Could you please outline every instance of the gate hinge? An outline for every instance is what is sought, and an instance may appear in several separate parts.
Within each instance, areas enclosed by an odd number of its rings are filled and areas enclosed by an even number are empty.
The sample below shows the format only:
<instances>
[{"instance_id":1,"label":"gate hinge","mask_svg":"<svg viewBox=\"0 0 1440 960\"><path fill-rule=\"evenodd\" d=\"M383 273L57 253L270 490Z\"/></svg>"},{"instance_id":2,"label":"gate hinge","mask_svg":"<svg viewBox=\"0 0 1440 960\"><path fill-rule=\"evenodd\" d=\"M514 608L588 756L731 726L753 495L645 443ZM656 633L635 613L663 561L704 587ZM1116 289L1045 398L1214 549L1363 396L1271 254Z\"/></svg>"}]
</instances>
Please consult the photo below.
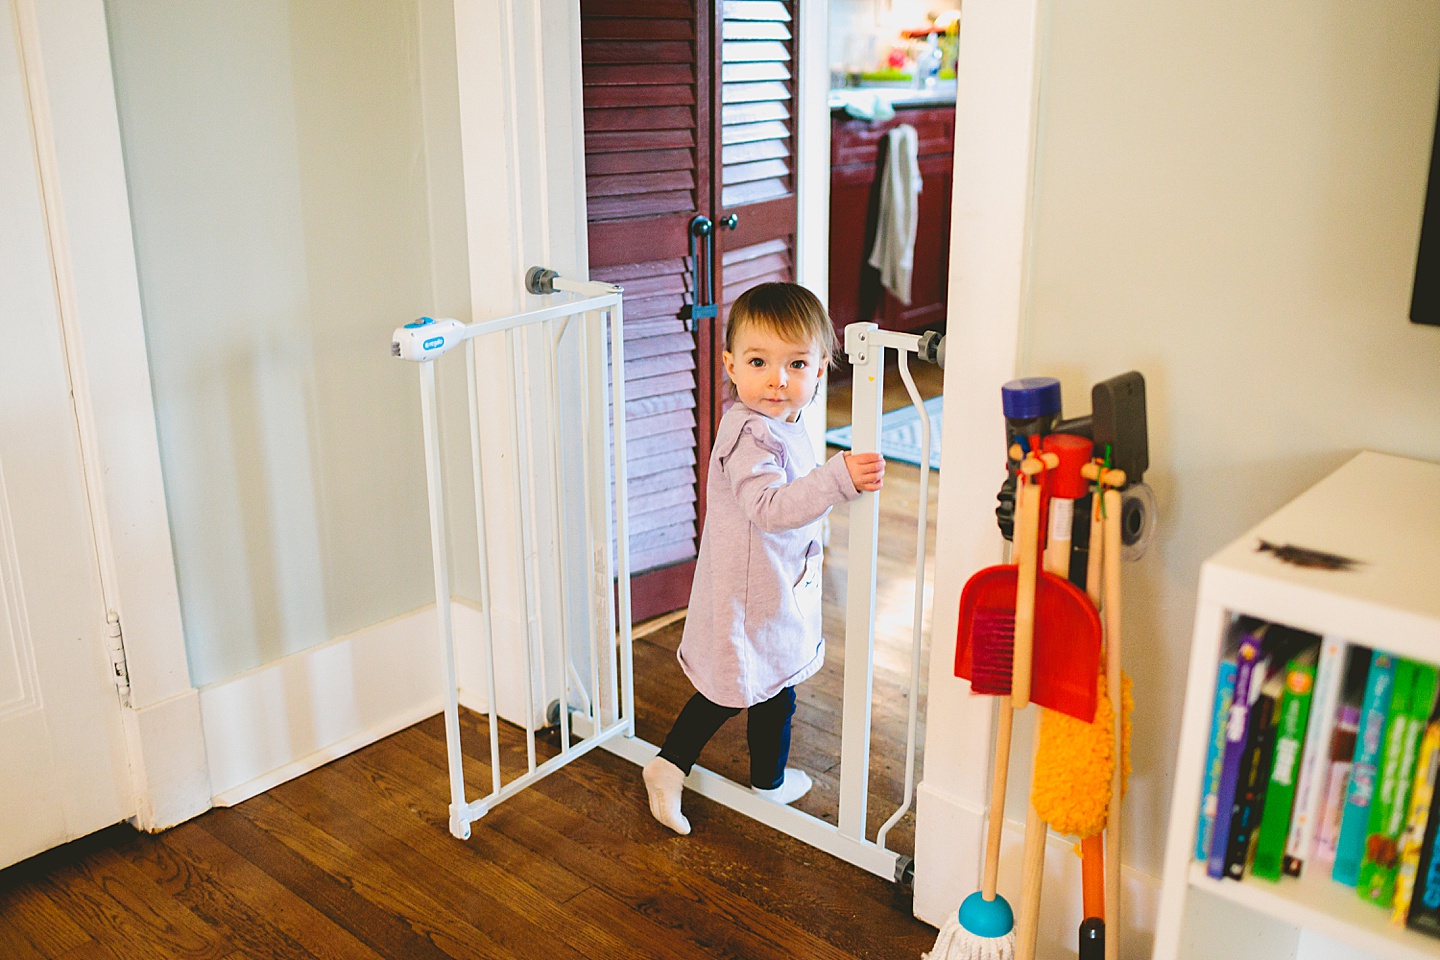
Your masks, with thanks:
<instances>
[{"instance_id":1,"label":"gate hinge","mask_svg":"<svg viewBox=\"0 0 1440 960\"><path fill-rule=\"evenodd\" d=\"M113 678L121 704L129 708L131 691L129 674L120 621L117 613L111 612L107 614L106 633L106 644L113 671Z\"/></svg>"}]
</instances>

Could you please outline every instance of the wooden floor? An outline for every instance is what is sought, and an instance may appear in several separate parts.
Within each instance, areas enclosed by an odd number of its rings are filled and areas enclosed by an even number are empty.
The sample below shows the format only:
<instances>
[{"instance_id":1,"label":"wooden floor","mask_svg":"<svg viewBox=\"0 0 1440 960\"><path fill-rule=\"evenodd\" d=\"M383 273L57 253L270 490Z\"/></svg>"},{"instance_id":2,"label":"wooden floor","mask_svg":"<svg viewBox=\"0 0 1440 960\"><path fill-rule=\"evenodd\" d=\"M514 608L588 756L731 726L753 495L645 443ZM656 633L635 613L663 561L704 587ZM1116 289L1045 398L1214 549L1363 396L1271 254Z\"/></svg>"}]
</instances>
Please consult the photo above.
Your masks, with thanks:
<instances>
[{"instance_id":1,"label":"wooden floor","mask_svg":"<svg viewBox=\"0 0 1440 960\"><path fill-rule=\"evenodd\" d=\"M162 834L148 837L122 825L0 871L0 958L7 960L318 958L325 960L520 958L914 958L933 944L935 931L911 917L908 891L766 829L719 805L686 795L693 835L677 838L650 819L636 767L598 750L497 807L476 824L469 842L454 840L446 829L443 729L435 717L234 807L212 811ZM888 815L898 797L903 755L914 515L919 469L892 464L882 505L881 617L877 645L877 708L872 821ZM825 584L829 663L818 678L801 686L793 757L817 777L817 789L800 806L822 816L833 810L838 741L841 594L844 586L844 510L835 513ZM679 628L673 625L643 640L636 651L638 724L648 740L661 736L683 697L670 693L664 675ZM743 781L744 746L740 723L731 723L701 762ZM466 775L473 784L489 778L482 738L471 736ZM523 738L507 729L505 755L523 754ZM848 391L834 387L830 408L848 410ZM891 837L897 850L913 835L903 823ZM938 373L925 377L925 396L938 392Z\"/></svg>"}]
</instances>

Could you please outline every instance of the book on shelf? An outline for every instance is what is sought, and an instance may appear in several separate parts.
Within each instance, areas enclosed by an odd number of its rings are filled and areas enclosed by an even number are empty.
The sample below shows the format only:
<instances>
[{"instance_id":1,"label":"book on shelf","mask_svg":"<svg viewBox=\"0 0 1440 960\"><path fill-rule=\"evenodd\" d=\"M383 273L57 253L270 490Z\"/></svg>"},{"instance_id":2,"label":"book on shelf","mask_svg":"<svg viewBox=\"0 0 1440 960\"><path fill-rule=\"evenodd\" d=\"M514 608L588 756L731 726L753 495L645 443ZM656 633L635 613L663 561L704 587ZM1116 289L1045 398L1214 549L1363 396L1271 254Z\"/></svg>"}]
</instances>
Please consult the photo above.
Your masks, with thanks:
<instances>
[{"instance_id":1,"label":"book on shelf","mask_svg":"<svg viewBox=\"0 0 1440 960\"><path fill-rule=\"evenodd\" d=\"M1323 799L1325 782L1329 767L1329 748L1338 712L1349 644L1341 638L1328 636L1323 639L1319 650L1312 697L1298 770L1294 802L1282 865L1283 873L1299 877L1312 850Z\"/></svg>"},{"instance_id":2,"label":"book on shelf","mask_svg":"<svg viewBox=\"0 0 1440 960\"><path fill-rule=\"evenodd\" d=\"M1234 803L1246 741L1247 725L1251 703L1258 698L1264 677L1263 642L1268 625L1262 623L1243 630L1236 656L1236 672L1235 690L1226 720L1225 741L1220 779L1217 788L1212 839L1206 860L1208 875L1216 879L1223 877Z\"/></svg>"},{"instance_id":3,"label":"book on shelf","mask_svg":"<svg viewBox=\"0 0 1440 960\"><path fill-rule=\"evenodd\" d=\"M1336 848L1332 878L1351 887L1357 886L1369 824L1370 806L1373 798L1384 745L1384 733L1394 687L1396 660L1392 655L1378 650L1372 653L1354 754Z\"/></svg>"},{"instance_id":4,"label":"book on shelf","mask_svg":"<svg viewBox=\"0 0 1440 960\"><path fill-rule=\"evenodd\" d=\"M1381 762L1378 769L1378 785L1371 803L1369 822L1357 887L1362 898L1383 907L1390 907L1393 901L1399 850L1399 838L1405 823L1420 739L1435 702L1437 677L1435 667L1409 660L1399 660L1397 667Z\"/></svg>"},{"instance_id":5,"label":"book on shelf","mask_svg":"<svg viewBox=\"0 0 1440 960\"><path fill-rule=\"evenodd\" d=\"M1278 708L1278 719L1268 785L1264 791L1264 805L1256 836L1252 871L1257 876L1277 881L1281 875L1284 856L1297 790L1297 775L1311 711L1319 650L1317 646L1308 646L1291 658L1284 671L1284 692Z\"/></svg>"},{"instance_id":6,"label":"book on shelf","mask_svg":"<svg viewBox=\"0 0 1440 960\"><path fill-rule=\"evenodd\" d=\"M1405 922L1407 927L1435 937L1440 937L1440 858L1437 854L1437 828L1440 824L1440 790L1435 790L1432 796L1415 876L1413 892Z\"/></svg>"},{"instance_id":7,"label":"book on shelf","mask_svg":"<svg viewBox=\"0 0 1440 960\"><path fill-rule=\"evenodd\" d=\"M1360 706L1345 704L1338 712L1322 797L1321 812L1316 827L1316 837L1309 858L1317 863L1333 865L1350 778L1351 763L1357 738L1360 713Z\"/></svg>"},{"instance_id":8,"label":"book on shelf","mask_svg":"<svg viewBox=\"0 0 1440 960\"><path fill-rule=\"evenodd\" d=\"M1241 763L1233 804L1229 841L1226 847L1224 875L1232 879L1242 879L1263 809L1275 736L1275 721L1278 703L1283 695L1284 669L1277 669L1267 677L1259 697L1251 707L1247 730L1246 744Z\"/></svg>"},{"instance_id":9,"label":"book on shelf","mask_svg":"<svg viewBox=\"0 0 1440 960\"><path fill-rule=\"evenodd\" d=\"M1211 845L1215 819L1217 795L1223 761L1226 735L1226 721L1235 691L1237 668L1233 658L1220 661L1217 670L1216 694L1213 703L1211 733L1205 764L1195 855L1197 860L1207 860Z\"/></svg>"},{"instance_id":10,"label":"book on shelf","mask_svg":"<svg viewBox=\"0 0 1440 960\"><path fill-rule=\"evenodd\" d=\"M1404 926L1410 906L1429 812L1434 795L1437 774L1440 770L1440 721L1434 710L1427 723L1418 754L1405 829L1400 838L1395 892L1392 909L1392 923Z\"/></svg>"}]
</instances>

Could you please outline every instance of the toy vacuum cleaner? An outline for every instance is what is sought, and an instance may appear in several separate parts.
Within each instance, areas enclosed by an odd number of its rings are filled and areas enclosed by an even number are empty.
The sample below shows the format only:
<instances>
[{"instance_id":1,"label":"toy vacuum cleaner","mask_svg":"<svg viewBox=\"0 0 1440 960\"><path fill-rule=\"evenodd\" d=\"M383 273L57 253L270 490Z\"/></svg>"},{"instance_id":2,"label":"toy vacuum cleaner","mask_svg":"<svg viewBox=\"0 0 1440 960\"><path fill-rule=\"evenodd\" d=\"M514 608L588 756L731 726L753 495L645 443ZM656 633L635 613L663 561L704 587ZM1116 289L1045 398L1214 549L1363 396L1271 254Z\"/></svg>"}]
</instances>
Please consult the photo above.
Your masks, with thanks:
<instances>
[{"instance_id":1,"label":"toy vacuum cleaner","mask_svg":"<svg viewBox=\"0 0 1440 960\"><path fill-rule=\"evenodd\" d=\"M1133 371L1095 385L1090 415L1066 420L1062 414L1060 383L1052 378L1025 378L1002 387L1009 461L997 515L1003 533L1014 542L1014 562L975 573L962 592L955 669L976 694L1000 698L983 885L942 930L931 960L982 958L1032 960L1036 947L1046 832L1052 828L1081 839L1085 919L1079 931L1080 960L1118 959L1120 801L1128 769L1129 685L1121 670L1119 562L1141 556L1155 532L1155 499L1141 480L1149 462L1143 376ZM1015 911L995 890L1013 711L1033 703L1040 712L1032 789L1022 861L1021 898Z\"/></svg>"}]
</instances>

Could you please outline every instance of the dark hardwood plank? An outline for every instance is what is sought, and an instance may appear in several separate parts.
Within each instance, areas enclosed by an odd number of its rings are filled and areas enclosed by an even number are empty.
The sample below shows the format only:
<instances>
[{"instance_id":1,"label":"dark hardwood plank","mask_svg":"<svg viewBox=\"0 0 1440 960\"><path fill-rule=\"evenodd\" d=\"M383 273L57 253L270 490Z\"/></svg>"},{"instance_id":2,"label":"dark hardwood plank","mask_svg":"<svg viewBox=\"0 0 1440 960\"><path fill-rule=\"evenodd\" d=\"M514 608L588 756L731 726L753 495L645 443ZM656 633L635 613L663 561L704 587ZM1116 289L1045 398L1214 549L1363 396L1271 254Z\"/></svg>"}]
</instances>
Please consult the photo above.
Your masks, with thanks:
<instances>
[{"instance_id":1,"label":"dark hardwood plank","mask_svg":"<svg viewBox=\"0 0 1440 960\"><path fill-rule=\"evenodd\" d=\"M202 818L202 826L213 836L291 890L299 892L322 914L382 956L394 960L449 960L449 955L425 937L412 930L404 918L377 907L355 891L353 879L333 877L320 866L297 854L234 808L214 811Z\"/></svg>"},{"instance_id":2,"label":"dark hardwood plank","mask_svg":"<svg viewBox=\"0 0 1440 960\"><path fill-rule=\"evenodd\" d=\"M200 919L169 898L130 863L108 847L46 878L46 892L94 941L107 948L114 944L117 932L129 959L151 957L163 960L222 960L233 953L233 947Z\"/></svg>"},{"instance_id":3,"label":"dark hardwood plank","mask_svg":"<svg viewBox=\"0 0 1440 960\"><path fill-rule=\"evenodd\" d=\"M292 943L297 947L294 955L308 955L320 960L378 960L379 955L346 930L315 909L302 894L288 888L211 835L202 826L192 821L162 835L162 847L185 864L191 882L184 891L175 891L194 912L225 932L250 955L265 956L268 949L283 957Z\"/></svg>"}]
</instances>

